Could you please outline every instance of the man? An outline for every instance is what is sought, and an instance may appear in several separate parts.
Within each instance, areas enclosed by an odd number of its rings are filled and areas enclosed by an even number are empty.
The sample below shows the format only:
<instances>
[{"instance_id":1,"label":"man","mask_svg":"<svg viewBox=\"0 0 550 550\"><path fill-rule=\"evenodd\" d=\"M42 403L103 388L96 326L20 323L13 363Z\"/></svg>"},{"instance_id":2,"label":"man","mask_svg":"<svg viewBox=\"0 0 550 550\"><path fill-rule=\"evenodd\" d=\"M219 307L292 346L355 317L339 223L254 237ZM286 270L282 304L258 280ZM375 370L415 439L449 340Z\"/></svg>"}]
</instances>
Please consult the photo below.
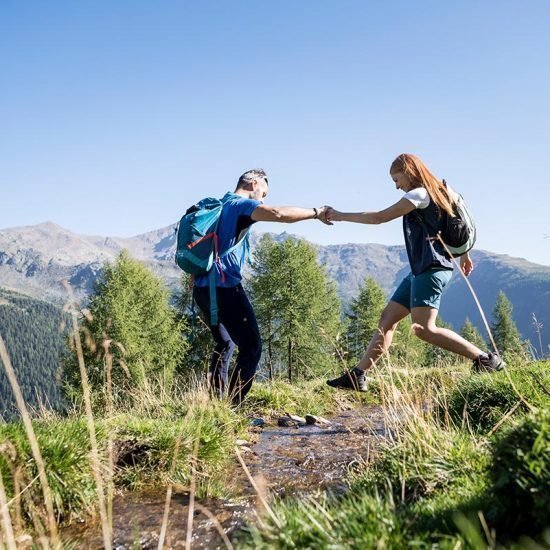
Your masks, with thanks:
<instances>
[{"instance_id":1,"label":"man","mask_svg":"<svg viewBox=\"0 0 550 550\"><path fill-rule=\"evenodd\" d=\"M218 227L218 246L220 262L214 266L216 273L216 290L219 324L210 328L216 344L210 367L212 389L220 396L224 395L227 389L234 404L240 404L250 389L261 355L262 345L255 314L241 284L243 266L246 260L247 248L246 235L252 224L258 221L268 221L284 223L291 223L311 219L318 219L327 225L324 207L314 208L302 208L289 206L272 207L261 204L268 193L268 180L264 171L260 169L246 171L239 179L235 191L227 193L223 200L224 204ZM209 277L205 275L196 277L193 293L196 302L205 320L210 321ZM227 384L229 364L235 345L239 348L236 365L229 379L229 388ZM223 253L240 242L244 243L228 254Z\"/></svg>"}]
</instances>

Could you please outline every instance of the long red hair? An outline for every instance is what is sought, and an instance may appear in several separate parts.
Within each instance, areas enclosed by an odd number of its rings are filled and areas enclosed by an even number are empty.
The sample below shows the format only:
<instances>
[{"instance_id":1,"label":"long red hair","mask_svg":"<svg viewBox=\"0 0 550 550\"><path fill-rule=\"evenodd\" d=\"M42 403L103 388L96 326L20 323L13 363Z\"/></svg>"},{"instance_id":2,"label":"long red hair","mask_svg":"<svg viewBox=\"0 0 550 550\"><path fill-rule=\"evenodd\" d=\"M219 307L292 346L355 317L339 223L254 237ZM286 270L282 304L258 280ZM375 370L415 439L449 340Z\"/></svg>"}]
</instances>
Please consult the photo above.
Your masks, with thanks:
<instances>
[{"instance_id":1,"label":"long red hair","mask_svg":"<svg viewBox=\"0 0 550 550\"><path fill-rule=\"evenodd\" d=\"M451 198L444 184L434 176L419 157L411 154L400 154L392 163L390 167L390 173L402 172L406 174L414 187L423 187L427 190L430 197L437 205L441 209L445 211L450 215L453 215L454 207L454 202Z\"/></svg>"}]
</instances>

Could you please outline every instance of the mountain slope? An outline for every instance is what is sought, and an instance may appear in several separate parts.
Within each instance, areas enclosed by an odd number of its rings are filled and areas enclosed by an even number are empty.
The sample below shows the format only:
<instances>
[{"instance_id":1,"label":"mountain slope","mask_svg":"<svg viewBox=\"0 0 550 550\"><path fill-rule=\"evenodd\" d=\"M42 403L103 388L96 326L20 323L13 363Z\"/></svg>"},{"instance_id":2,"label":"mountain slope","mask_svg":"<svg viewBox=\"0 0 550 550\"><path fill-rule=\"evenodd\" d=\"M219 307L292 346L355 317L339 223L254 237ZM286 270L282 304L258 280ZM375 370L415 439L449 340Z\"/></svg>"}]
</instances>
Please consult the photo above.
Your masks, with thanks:
<instances>
[{"instance_id":1,"label":"mountain slope","mask_svg":"<svg viewBox=\"0 0 550 550\"><path fill-rule=\"evenodd\" d=\"M175 288L179 284L180 272L173 262L175 238L173 225L130 238L80 236L50 222L33 226L0 230L0 286L11 288L32 296L58 303L66 301L66 293L60 283L64 278L70 282L79 298L83 298L91 291L105 261L111 261L124 248L165 279L170 287ZM489 318L498 292L503 289L514 306L514 317L521 332L539 347L537 334L533 325L533 313L543 325L543 347L547 352L550 344L550 267L533 264L522 259L475 250L473 256L476 267L470 279ZM340 294L345 302L349 302L366 276L373 276L389 295L409 269L404 247L349 243L340 245L317 246L320 264L325 265L331 277L337 282ZM456 273L442 303L441 316L459 329L467 315L481 329L481 318L465 283ZM251 240L253 249L262 234L254 230ZM278 241L290 237L285 233L274 236Z\"/></svg>"},{"instance_id":2,"label":"mountain slope","mask_svg":"<svg viewBox=\"0 0 550 550\"><path fill-rule=\"evenodd\" d=\"M34 409L44 404L58 410L64 405L59 382L60 372L60 358L65 348L64 336L61 331L63 314L59 308L51 304L12 292L0 289L0 333L4 340L27 406ZM0 360L0 418L10 419L16 410L15 401L12 390Z\"/></svg>"}]
</instances>

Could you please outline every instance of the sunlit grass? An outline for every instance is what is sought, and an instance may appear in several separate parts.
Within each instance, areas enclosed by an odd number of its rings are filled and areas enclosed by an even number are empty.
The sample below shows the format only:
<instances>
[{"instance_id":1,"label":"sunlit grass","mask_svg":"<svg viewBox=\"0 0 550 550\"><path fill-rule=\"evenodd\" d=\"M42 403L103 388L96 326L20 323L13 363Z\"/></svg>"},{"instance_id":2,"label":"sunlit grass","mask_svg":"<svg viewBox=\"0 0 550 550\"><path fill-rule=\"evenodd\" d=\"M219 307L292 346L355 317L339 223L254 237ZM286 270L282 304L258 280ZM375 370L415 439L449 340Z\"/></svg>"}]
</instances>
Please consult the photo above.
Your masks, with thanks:
<instances>
[{"instance_id":1,"label":"sunlit grass","mask_svg":"<svg viewBox=\"0 0 550 550\"><path fill-rule=\"evenodd\" d=\"M410 372L383 372L375 378L378 396L385 404L387 423L392 425L391 438L380 441L377 458L350 475L348 492L340 496L319 493L311 497L277 501L274 507L278 526L265 517L263 526L251 524L240 534L240 543L247 548L365 548L376 547L401 548L409 546L447 548L494 547L498 544L538 547L550 543L550 532L544 530L550 523L550 511L547 505L547 489L550 485L550 434L548 413L550 398L545 390L548 362L521 366L521 372L473 375L460 367L453 372L419 371L417 378ZM457 423L453 415L461 408L454 403L457 382L463 392L468 387L470 399L488 403L486 412L462 410L461 415L493 413L483 432L471 430L472 419ZM538 406L535 412L519 407L511 415L507 415L509 402L498 397L495 404L489 398L490 388L506 387L504 394L518 402L517 390L524 392L524 399ZM429 401L438 401L438 415L434 415ZM514 378L514 389L508 380L508 376ZM445 408L450 398L453 410Z\"/></svg>"}]
</instances>

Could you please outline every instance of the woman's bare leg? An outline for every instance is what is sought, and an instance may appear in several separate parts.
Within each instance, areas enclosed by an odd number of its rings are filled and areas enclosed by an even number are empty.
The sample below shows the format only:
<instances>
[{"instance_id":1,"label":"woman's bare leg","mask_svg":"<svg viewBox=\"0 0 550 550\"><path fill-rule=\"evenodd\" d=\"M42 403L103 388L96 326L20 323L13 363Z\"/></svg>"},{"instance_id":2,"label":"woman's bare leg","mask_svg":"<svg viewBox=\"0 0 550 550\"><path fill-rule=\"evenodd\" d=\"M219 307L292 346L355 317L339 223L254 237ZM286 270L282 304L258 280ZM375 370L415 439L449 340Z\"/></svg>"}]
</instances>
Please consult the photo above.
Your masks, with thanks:
<instances>
[{"instance_id":1,"label":"woman's bare leg","mask_svg":"<svg viewBox=\"0 0 550 550\"><path fill-rule=\"evenodd\" d=\"M430 307L417 307L412 309L411 316L415 335L424 341L460 355L469 359L473 360L479 357L484 352L469 342L453 331L445 328L437 327L435 323L438 314L438 310Z\"/></svg>"},{"instance_id":2,"label":"woman's bare leg","mask_svg":"<svg viewBox=\"0 0 550 550\"><path fill-rule=\"evenodd\" d=\"M402 305L394 301L390 301L382 312L377 331L373 335L368 347L359 363L358 362L357 368L364 371L373 367L378 359L388 350L392 342L393 336L399 322L409 314L409 310Z\"/></svg>"}]
</instances>

